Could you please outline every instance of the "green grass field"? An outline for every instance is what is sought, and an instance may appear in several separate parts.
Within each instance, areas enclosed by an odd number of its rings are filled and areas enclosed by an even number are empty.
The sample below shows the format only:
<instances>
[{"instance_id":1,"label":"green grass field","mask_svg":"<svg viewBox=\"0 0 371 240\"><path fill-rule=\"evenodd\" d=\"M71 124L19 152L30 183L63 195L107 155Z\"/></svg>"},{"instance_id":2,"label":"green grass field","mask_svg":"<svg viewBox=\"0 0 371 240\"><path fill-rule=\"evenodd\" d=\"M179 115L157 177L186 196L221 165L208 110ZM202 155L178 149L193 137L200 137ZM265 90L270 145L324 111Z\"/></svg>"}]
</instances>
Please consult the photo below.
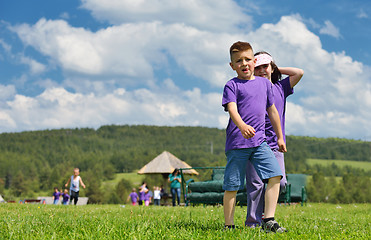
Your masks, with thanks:
<instances>
[{"instance_id":1,"label":"green grass field","mask_svg":"<svg viewBox=\"0 0 371 240\"><path fill-rule=\"evenodd\" d=\"M223 221L223 208L210 206L186 207L149 207L109 205L63 206L31 204L6 204L0 204L0 239L370 239L371 231L370 217L371 209L371 204L334 205L330 204L309 204L303 207L299 205L283 206L277 206L276 219L284 226L290 231L282 234L268 234L261 232L259 228L254 229L243 227L246 212L246 208L236 207L235 221L239 228L232 231L222 231Z\"/></svg>"},{"instance_id":2,"label":"green grass field","mask_svg":"<svg viewBox=\"0 0 371 240\"><path fill-rule=\"evenodd\" d=\"M115 176L113 180L105 181L102 183L103 187L104 188L108 186L114 187L115 186L116 186L121 179L125 179L129 181L135 186L140 186L142 183L146 175L141 175L137 174L137 170L130 173L119 173L115 174Z\"/></svg>"},{"instance_id":3,"label":"green grass field","mask_svg":"<svg viewBox=\"0 0 371 240\"><path fill-rule=\"evenodd\" d=\"M356 161L338 160L333 160L315 159L307 159L307 163L312 166L316 164L323 165L330 165L334 164L340 167L350 166L354 168L360 168L366 170L364 171L368 171L371 170L371 162L361 161Z\"/></svg>"}]
</instances>

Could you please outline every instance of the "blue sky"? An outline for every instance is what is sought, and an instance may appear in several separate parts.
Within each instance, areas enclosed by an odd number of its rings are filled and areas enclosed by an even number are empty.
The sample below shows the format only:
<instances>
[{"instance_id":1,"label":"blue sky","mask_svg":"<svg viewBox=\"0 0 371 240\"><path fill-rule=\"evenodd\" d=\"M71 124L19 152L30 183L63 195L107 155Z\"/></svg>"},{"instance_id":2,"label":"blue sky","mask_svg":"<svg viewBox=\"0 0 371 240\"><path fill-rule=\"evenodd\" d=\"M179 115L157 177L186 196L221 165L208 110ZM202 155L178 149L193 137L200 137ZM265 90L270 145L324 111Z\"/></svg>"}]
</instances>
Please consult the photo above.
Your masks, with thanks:
<instances>
[{"instance_id":1,"label":"blue sky","mask_svg":"<svg viewBox=\"0 0 371 240\"><path fill-rule=\"evenodd\" d=\"M370 54L371 30L371 4L367 1L296 1L292 0L260 1L205 0L193 1L166 0L152 1L49 0L29 1L0 1L0 132L16 132L49 129L90 127L95 128L111 124L140 124L166 126L200 126L226 128L228 117L221 106L223 86L234 74L229 65L228 49L233 42L241 40L250 42L255 51L265 50L272 54L278 66L290 66L302 68L306 73L287 102L286 133L290 135L345 138L371 140L371 58Z\"/></svg>"}]
</instances>

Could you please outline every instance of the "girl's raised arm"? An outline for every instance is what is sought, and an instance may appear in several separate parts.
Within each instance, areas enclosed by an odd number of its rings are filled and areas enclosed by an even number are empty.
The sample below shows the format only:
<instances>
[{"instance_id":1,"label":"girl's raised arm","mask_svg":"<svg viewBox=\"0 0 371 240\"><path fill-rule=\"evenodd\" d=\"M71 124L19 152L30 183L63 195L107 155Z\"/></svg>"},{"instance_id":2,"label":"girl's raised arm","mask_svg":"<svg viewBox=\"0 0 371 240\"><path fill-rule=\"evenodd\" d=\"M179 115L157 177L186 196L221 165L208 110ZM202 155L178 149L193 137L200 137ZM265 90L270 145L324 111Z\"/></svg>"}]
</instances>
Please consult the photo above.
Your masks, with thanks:
<instances>
[{"instance_id":1,"label":"girl's raised arm","mask_svg":"<svg viewBox=\"0 0 371 240\"><path fill-rule=\"evenodd\" d=\"M304 73L304 71L303 70L299 68L289 67L279 67L279 72L280 70L281 74L288 75L289 77L290 85L292 89L301 79Z\"/></svg>"}]
</instances>

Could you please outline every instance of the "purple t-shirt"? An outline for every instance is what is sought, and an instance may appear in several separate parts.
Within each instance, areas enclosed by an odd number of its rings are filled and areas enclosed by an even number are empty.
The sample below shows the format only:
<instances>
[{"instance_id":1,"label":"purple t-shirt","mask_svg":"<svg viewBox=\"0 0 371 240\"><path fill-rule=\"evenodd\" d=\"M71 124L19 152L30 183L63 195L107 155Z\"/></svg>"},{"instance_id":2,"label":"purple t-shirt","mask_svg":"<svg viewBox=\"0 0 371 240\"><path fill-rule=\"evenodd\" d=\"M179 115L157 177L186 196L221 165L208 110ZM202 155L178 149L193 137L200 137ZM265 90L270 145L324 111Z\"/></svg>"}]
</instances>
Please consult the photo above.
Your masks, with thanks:
<instances>
[{"instance_id":1,"label":"purple t-shirt","mask_svg":"<svg viewBox=\"0 0 371 240\"><path fill-rule=\"evenodd\" d=\"M145 192L143 191L139 191L139 200L142 200L140 201L144 200Z\"/></svg>"},{"instance_id":2,"label":"purple t-shirt","mask_svg":"<svg viewBox=\"0 0 371 240\"><path fill-rule=\"evenodd\" d=\"M282 131L285 141L285 114L286 98L294 92L290 85L289 77L286 78L274 84L273 85L274 103L277 109L280 118ZM267 138L267 142L271 149L278 149L277 141L277 137L274 131L268 116L268 114L266 114L265 125L266 123L265 130L266 128L265 133Z\"/></svg>"},{"instance_id":3,"label":"purple t-shirt","mask_svg":"<svg viewBox=\"0 0 371 240\"><path fill-rule=\"evenodd\" d=\"M131 200L131 202L136 203L138 199L138 194L135 192L131 192L129 196L130 196Z\"/></svg>"},{"instance_id":4,"label":"purple t-shirt","mask_svg":"<svg viewBox=\"0 0 371 240\"><path fill-rule=\"evenodd\" d=\"M145 192L144 199L144 201L149 201L152 196L151 197L151 193L149 190L146 194Z\"/></svg>"},{"instance_id":5,"label":"purple t-shirt","mask_svg":"<svg viewBox=\"0 0 371 240\"><path fill-rule=\"evenodd\" d=\"M64 193L62 194L63 198L63 202L68 202L70 196L66 193Z\"/></svg>"},{"instance_id":6,"label":"purple t-shirt","mask_svg":"<svg viewBox=\"0 0 371 240\"><path fill-rule=\"evenodd\" d=\"M53 192L54 200L58 200L60 197L61 193L59 192L54 192L54 194Z\"/></svg>"},{"instance_id":7,"label":"purple t-shirt","mask_svg":"<svg viewBox=\"0 0 371 240\"><path fill-rule=\"evenodd\" d=\"M237 149L257 147L266 139L265 132L265 119L266 109L271 106L274 102L272 87L272 83L268 79L256 76L254 80L243 80L236 78L229 80L226 84L224 88L222 103L226 112L228 102L236 102L238 112L244 122L255 129L255 136L249 139L245 139L230 117L226 132L226 140L225 151L233 149Z\"/></svg>"}]
</instances>

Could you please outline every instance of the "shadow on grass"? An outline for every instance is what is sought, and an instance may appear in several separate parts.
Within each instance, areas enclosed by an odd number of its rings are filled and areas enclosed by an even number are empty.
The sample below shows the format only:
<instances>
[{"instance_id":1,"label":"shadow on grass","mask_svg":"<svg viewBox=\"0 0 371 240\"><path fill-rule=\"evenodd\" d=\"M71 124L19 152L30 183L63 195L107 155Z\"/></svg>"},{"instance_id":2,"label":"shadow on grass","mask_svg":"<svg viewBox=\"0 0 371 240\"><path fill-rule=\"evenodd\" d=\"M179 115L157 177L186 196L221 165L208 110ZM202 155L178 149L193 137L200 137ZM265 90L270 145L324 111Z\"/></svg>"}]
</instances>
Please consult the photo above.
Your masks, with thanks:
<instances>
[{"instance_id":1,"label":"shadow on grass","mask_svg":"<svg viewBox=\"0 0 371 240\"><path fill-rule=\"evenodd\" d=\"M176 228L194 230L210 231L214 231L221 230L223 227L223 225L218 223L212 222L210 222L206 224L204 222L200 222L196 220L191 220L187 221L179 222L174 223L174 227Z\"/></svg>"}]
</instances>

